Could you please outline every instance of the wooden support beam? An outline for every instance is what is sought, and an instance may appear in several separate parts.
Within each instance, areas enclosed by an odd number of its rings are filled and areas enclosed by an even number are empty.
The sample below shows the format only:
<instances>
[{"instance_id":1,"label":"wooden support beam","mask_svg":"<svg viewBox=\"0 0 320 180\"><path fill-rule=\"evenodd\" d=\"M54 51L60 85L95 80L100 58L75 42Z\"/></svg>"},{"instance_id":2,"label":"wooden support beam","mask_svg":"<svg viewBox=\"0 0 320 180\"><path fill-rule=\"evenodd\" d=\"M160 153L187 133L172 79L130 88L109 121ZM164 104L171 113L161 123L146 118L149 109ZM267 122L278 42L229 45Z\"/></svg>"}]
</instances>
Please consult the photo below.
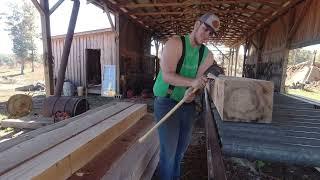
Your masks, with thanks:
<instances>
[{"instance_id":1,"label":"wooden support beam","mask_svg":"<svg viewBox=\"0 0 320 180\"><path fill-rule=\"evenodd\" d=\"M237 41L236 43L232 44L233 47L238 45L242 43L247 39L249 38L258 31L260 30L272 22L276 19L280 17L284 14L291 8L295 6L300 2L304 0L290 0L292 1L287 1L283 3L277 11L277 13L273 14L272 14L271 18L270 15L266 16L264 20L261 23L257 24L257 28L254 29L250 32L243 38Z\"/></svg>"},{"instance_id":2,"label":"wooden support beam","mask_svg":"<svg viewBox=\"0 0 320 180\"><path fill-rule=\"evenodd\" d=\"M42 17L43 16L45 15L44 11L37 0L32 0L32 2Z\"/></svg>"},{"instance_id":3,"label":"wooden support beam","mask_svg":"<svg viewBox=\"0 0 320 180\"><path fill-rule=\"evenodd\" d=\"M273 82L246 78L236 77L219 76L211 86L211 96L218 111L220 115L222 120L227 121L253 122L264 123L269 123L272 121L273 99L273 95L274 87Z\"/></svg>"},{"instance_id":4,"label":"wooden support beam","mask_svg":"<svg viewBox=\"0 0 320 180\"><path fill-rule=\"evenodd\" d=\"M68 63L69 55L72 42L73 38L74 31L76 24L77 19L80 6L80 1L78 0L73 0L74 2L70 18L69 25L65 40L62 54L61 59L58 75L56 87L55 92L54 91L55 96L61 96L63 86L65 78L65 74Z\"/></svg>"},{"instance_id":5,"label":"wooden support beam","mask_svg":"<svg viewBox=\"0 0 320 180\"><path fill-rule=\"evenodd\" d=\"M239 53L239 45L236 49L235 62L235 67L234 76L236 77L237 70L237 66Z\"/></svg>"},{"instance_id":6,"label":"wooden support beam","mask_svg":"<svg viewBox=\"0 0 320 180\"><path fill-rule=\"evenodd\" d=\"M313 0L307 0L304 2L304 6L303 8L299 14L297 18L297 21L295 21L294 25L293 25L288 34L287 38L288 38L287 42L290 43L290 42L297 30L301 22L305 16L309 9L311 5L312 1Z\"/></svg>"},{"instance_id":7,"label":"wooden support beam","mask_svg":"<svg viewBox=\"0 0 320 180\"><path fill-rule=\"evenodd\" d=\"M19 145L19 149L25 153L19 153L19 157L1 159L0 160L12 162L13 159L17 160L19 158L21 161L21 154L28 155L30 156L28 150L26 153L26 147L30 146L37 147L50 144L51 148L33 157L28 162L20 161L21 164L13 169L2 174L1 178L15 179L21 177L25 179L36 178L41 178L42 175L47 174L53 175L53 177L48 179L65 179L71 176L75 172L82 167L100 153L118 137L143 117L146 113L146 105L136 104L111 117L107 118L106 119L104 113L95 113L91 120L85 119L81 121L77 121L70 123L65 127L57 129L55 133L51 132L43 134L33 139L33 141L23 145ZM51 140L55 140L57 136L63 137L64 140L59 144L54 144L57 146L53 146L50 142ZM94 125L88 126L92 120L99 121L99 123L95 123ZM6 163L1 163L1 168L4 166L9 167ZM67 139L65 134L74 134ZM84 130L77 129L80 127L86 127ZM16 155L17 154L11 151L12 155ZM55 173L60 171L65 173ZM3 153L1 153L1 157L3 157Z\"/></svg>"},{"instance_id":8,"label":"wooden support beam","mask_svg":"<svg viewBox=\"0 0 320 180\"><path fill-rule=\"evenodd\" d=\"M174 12L168 11L164 11L160 12L135 12L131 13L131 15L140 16L148 16L165 15L178 15L189 14L193 14L196 12L192 11L183 12L173 11ZM222 13L226 14L231 13L236 13L236 12L240 13L244 13L250 11L254 12L255 11L250 9L246 10L237 9L233 10L219 10L215 12L218 13ZM262 13L266 15L271 13L268 11L260 11L258 12Z\"/></svg>"},{"instance_id":9,"label":"wooden support beam","mask_svg":"<svg viewBox=\"0 0 320 180\"><path fill-rule=\"evenodd\" d=\"M51 35L50 24L49 9L49 5L48 0L40 0L40 4L42 11L43 9L43 14L41 14L41 23L42 35L43 51L44 71L46 92L46 96L53 95L54 91L53 72L53 59L52 52Z\"/></svg>"},{"instance_id":10,"label":"wooden support beam","mask_svg":"<svg viewBox=\"0 0 320 180\"><path fill-rule=\"evenodd\" d=\"M214 5L212 6L223 4L231 4L250 3L260 3L271 7L275 7L279 5L280 4L275 3L265 0L240 0L234 1L228 0L230 1L212 1L208 2L196 1L191 1L179 3L141 3L137 4L129 3L125 5L121 6L123 7L132 9L135 8L143 8L162 7L179 7L197 5Z\"/></svg>"},{"instance_id":11,"label":"wooden support beam","mask_svg":"<svg viewBox=\"0 0 320 180\"><path fill-rule=\"evenodd\" d=\"M64 1L65 0L58 0L60 1L56 2L56 4L50 8L49 12L50 16Z\"/></svg>"}]
</instances>

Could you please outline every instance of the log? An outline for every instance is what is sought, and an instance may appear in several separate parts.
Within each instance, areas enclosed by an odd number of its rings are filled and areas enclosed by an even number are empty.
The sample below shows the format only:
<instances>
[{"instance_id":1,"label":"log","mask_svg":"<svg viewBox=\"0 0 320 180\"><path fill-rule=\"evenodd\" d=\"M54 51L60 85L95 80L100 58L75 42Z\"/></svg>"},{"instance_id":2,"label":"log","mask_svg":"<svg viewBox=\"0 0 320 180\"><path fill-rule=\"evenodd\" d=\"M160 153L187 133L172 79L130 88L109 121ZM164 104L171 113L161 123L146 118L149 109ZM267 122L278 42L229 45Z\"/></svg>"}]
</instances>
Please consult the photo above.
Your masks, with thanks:
<instances>
[{"instance_id":1,"label":"log","mask_svg":"<svg viewBox=\"0 0 320 180\"><path fill-rule=\"evenodd\" d=\"M43 134L33 139L38 141L32 141L27 144L19 145L22 151L25 152L27 145L32 145L37 148L40 144L45 146L47 144L42 144L43 141L47 141L51 139L55 139L55 136L59 136L68 137L67 134L71 133L73 134L69 139L65 138L63 142L39 154L28 161L24 162L20 162L19 166L16 167L2 175L0 179L18 179L22 177L25 179L65 179L71 176L75 172L91 160L125 131L138 121L146 112L146 105L140 104L136 104L107 119L104 118L105 113L98 112L88 117L70 123L65 127ZM86 122L94 121L93 120L99 121L89 128L79 131L78 130L82 126L86 127ZM1 153L0 163L1 167L6 165L3 161L3 153ZM8 153L6 157L9 159L16 159L11 155ZM13 160L8 160L8 163L11 163ZM99 120L101 118L105 120L100 121ZM19 160L23 159L20 156ZM13 162L18 162L17 159Z\"/></svg>"},{"instance_id":2,"label":"log","mask_svg":"<svg viewBox=\"0 0 320 180\"><path fill-rule=\"evenodd\" d=\"M272 82L268 81L247 78L235 77L220 76L211 85L210 89L212 98L215 105L223 121L255 122L260 123L270 123L272 120L273 100L273 96L274 86Z\"/></svg>"},{"instance_id":3,"label":"log","mask_svg":"<svg viewBox=\"0 0 320 180\"><path fill-rule=\"evenodd\" d=\"M42 134L31 139L23 142L4 151L0 153L0 174L1 174L19 164L20 163L29 159L44 151L45 151L58 144L74 136L87 129L116 114L124 109L128 108L132 104L124 103L119 103L105 110L102 110L89 116L84 117L71 122L64 126L46 133ZM7 158L11 156L13 158Z\"/></svg>"},{"instance_id":4,"label":"log","mask_svg":"<svg viewBox=\"0 0 320 180\"><path fill-rule=\"evenodd\" d=\"M23 129L35 129L52 124L54 123L52 118L43 118L42 120L36 119L37 120L32 120L14 119L6 119L1 121L1 127L9 127Z\"/></svg>"}]
</instances>

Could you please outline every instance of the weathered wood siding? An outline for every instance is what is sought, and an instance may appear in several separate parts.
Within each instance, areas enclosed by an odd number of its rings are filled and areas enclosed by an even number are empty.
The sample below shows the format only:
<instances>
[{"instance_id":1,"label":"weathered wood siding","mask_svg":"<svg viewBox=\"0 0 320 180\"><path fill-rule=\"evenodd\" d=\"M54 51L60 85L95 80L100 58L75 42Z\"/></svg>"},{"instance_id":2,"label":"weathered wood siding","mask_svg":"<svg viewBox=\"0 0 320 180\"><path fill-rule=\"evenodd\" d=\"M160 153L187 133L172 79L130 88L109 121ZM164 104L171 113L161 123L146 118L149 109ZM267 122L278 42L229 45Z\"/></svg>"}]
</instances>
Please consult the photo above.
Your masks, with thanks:
<instances>
[{"instance_id":1,"label":"weathered wood siding","mask_svg":"<svg viewBox=\"0 0 320 180\"><path fill-rule=\"evenodd\" d=\"M116 65L116 51L115 34L108 29L103 30L99 30L87 32L77 33L74 36L72 44L68 61L68 65L66 71L65 79L69 80L76 85L86 85L86 49L101 49L101 55L100 59L101 63L101 77L103 77L103 69L104 65ZM59 70L62 53L64 44L65 36L53 36L52 39L52 46L54 61L54 78L56 78Z\"/></svg>"}]
</instances>

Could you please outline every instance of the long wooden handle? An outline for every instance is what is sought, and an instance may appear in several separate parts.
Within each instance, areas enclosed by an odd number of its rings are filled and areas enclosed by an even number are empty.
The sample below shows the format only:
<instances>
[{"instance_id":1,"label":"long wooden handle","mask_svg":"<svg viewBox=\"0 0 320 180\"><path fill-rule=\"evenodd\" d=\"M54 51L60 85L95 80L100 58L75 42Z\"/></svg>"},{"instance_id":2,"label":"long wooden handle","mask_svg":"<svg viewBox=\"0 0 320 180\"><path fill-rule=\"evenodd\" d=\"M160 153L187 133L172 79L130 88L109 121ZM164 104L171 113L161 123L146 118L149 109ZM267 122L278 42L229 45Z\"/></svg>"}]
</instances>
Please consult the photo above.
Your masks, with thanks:
<instances>
[{"instance_id":1,"label":"long wooden handle","mask_svg":"<svg viewBox=\"0 0 320 180\"><path fill-rule=\"evenodd\" d=\"M167 113L160 121L155 124L155 126L154 126L143 136L139 139L140 144L141 143L156 129L163 123L178 109L186 100L188 96L186 96ZM199 89L193 89L192 93L194 93Z\"/></svg>"}]
</instances>

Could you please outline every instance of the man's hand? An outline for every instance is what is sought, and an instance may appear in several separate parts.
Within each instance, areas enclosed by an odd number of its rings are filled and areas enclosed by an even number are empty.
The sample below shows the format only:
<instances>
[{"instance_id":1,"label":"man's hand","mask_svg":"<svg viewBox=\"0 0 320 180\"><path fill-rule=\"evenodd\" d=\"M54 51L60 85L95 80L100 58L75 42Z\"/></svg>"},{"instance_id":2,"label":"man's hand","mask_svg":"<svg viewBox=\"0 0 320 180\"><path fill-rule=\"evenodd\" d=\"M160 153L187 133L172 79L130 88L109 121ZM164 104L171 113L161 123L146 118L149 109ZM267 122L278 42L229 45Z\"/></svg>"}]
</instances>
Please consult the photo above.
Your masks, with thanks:
<instances>
[{"instance_id":1,"label":"man's hand","mask_svg":"<svg viewBox=\"0 0 320 180\"><path fill-rule=\"evenodd\" d=\"M196 95L196 94L192 92L193 90L193 88L188 88L185 93L184 98L185 99L185 103L189 103L193 101L195 99Z\"/></svg>"},{"instance_id":2,"label":"man's hand","mask_svg":"<svg viewBox=\"0 0 320 180\"><path fill-rule=\"evenodd\" d=\"M200 90L203 89L208 81L208 79L204 76L202 76L198 78L193 80L192 82L192 86L190 86L194 89Z\"/></svg>"}]
</instances>

